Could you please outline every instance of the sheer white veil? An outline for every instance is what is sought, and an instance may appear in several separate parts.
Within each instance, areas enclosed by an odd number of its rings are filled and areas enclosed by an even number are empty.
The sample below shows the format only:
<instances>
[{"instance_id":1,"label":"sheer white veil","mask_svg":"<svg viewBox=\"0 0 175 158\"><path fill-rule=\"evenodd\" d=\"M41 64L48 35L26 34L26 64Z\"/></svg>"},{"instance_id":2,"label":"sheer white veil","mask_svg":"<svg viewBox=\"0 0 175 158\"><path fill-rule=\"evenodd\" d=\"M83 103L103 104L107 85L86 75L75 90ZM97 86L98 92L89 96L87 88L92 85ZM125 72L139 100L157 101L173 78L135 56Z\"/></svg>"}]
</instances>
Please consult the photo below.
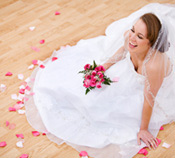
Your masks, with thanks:
<instances>
[{"instance_id":1,"label":"sheer white veil","mask_svg":"<svg viewBox=\"0 0 175 158\"><path fill-rule=\"evenodd\" d=\"M107 63L115 63L125 58L128 52L127 47L129 43L128 39L129 34L127 30L130 30L135 23L139 20L141 16L145 14L150 13L156 16L161 23L161 27L158 34L156 39L149 49L145 58L142 65L142 70L141 75L145 76L145 83L144 94L145 98L152 107L156 103L156 97L161 89L161 95L167 96L167 94L164 95L164 89L168 89L170 87L163 86L165 81L170 76L172 76L174 68L175 62L175 29L172 23L174 15L169 15L172 11L168 12L161 14L159 10L151 11L147 7L144 11L144 7L142 12L136 12L132 14L127 18L118 21L121 25L123 21L123 25L117 27L117 22L113 24L106 30L106 34L111 38L109 39L110 43L108 46L106 43L106 49L108 53L102 58L102 62ZM120 51L115 55L116 50L118 50L123 44L125 49ZM150 26L152 30L156 29L155 26ZM115 35L114 26L116 27L116 33ZM174 9L174 7L171 8ZM174 86L174 84L171 85Z\"/></svg>"}]
</instances>

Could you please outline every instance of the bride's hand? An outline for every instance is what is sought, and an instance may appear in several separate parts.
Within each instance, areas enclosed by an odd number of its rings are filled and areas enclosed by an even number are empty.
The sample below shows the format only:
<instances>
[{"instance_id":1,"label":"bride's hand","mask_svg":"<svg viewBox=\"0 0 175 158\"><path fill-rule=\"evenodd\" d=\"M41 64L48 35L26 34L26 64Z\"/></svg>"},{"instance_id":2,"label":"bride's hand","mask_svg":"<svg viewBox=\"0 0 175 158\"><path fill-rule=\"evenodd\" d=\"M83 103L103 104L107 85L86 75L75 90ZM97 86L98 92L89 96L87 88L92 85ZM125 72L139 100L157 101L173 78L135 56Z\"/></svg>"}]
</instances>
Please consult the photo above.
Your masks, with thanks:
<instances>
[{"instance_id":1,"label":"bride's hand","mask_svg":"<svg viewBox=\"0 0 175 158\"><path fill-rule=\"evenodd\" d=\"M157 147L158 142L156 138L147 130L140 130L137 135L137 139L138 145L141 145L141 139L149 148L150 150L152 146L153 150L154 149L158 148Z\"/></svg>"}]
</instances>

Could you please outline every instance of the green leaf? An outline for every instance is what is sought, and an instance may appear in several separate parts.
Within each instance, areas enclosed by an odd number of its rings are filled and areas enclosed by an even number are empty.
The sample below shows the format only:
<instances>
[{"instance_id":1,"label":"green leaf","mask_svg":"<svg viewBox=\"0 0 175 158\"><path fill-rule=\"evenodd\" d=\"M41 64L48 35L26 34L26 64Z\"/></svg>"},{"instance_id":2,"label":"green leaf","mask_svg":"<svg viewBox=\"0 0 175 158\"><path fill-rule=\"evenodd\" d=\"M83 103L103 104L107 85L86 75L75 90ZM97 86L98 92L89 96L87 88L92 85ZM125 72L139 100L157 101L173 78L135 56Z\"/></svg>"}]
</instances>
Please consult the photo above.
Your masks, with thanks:
<instances>
[{"instance_id":1,"label":"green leaf","mask_svg":"<svg viewBox=\"0 0 175 158\"><path fill-rule=\"evenodd\" d=\"M94 59L93 62L93 67L94 69L98 66L97 65L95 61Z\"/></svg>"},{"instance_id":2,"label":"green leaf","mask_svg":"<svg viewBox=\"0 0 175 158\"><path fill-rule=\"evenodd\" d=\"M90 90L91 89L87 88L85 94L86 96L87 94Z\"/></svg>"}]
</instances>

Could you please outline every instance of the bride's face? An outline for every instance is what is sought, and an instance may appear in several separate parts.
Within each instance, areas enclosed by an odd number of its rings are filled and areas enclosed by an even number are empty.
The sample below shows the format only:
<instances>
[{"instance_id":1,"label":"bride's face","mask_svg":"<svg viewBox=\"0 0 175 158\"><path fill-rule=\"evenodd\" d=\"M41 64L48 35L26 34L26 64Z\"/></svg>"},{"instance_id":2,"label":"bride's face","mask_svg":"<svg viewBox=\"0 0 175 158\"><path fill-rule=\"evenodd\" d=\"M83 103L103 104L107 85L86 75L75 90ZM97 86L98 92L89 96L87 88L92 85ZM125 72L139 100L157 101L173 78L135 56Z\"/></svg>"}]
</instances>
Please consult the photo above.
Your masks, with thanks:
<instances>
[{"instance_id":1,"label":"bride's face","mask_svg":"<svg viewBox=\"0 0 175 158\"><path fill-rule=\"evenodd\" d=\"M140 19L134 24L134 25L130 31L129 32L128 50L131 54L132 52L135 53L147 53L150 47L150 43L148 39L147 38L147 28L145 23Z\"/></svg>"}]
</instances>

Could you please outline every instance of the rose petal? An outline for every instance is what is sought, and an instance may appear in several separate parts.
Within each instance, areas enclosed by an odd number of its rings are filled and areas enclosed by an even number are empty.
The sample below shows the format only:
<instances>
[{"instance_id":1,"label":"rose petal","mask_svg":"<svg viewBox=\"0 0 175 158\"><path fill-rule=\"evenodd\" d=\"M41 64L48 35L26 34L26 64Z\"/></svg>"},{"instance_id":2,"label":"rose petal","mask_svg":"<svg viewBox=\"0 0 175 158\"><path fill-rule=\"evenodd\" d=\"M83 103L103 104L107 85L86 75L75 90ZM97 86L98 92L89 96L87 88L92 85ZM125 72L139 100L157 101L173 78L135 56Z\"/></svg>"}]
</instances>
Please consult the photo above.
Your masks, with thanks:
<instances>
[{"instance_id":1,"label":"rose petal","mask_svg":"<svg viewBox=\"0 0 175 158\"><path fill-rule=\"evenodd\" d=\"M57 57L52 57L52 61L54 61L58 59Z\"/></svg>"},{"instance_id":2,"label":"rose petal","mask_svg":"<svg viewBox=\"0 0 175 158\"><path fill-rule=\"evenodd\" d=\"M16 124L13 123L9 125L9 129L11 130L15 129L16 125Z\"/></svg>"},{"instance_id":3,"label":"rose petal","mask_svg":"<svg viewBox=\"0 0 175 158\"><path fill-rule=\"evenodd\" d=\"M22 158L28 158L28 155L27 154L23 154L19 157Z\"/></svg>"},{"instance_id":4,"label":"rose petal","mask_svg":"<svg viewBox=\"0 0 175 158\"><path fill-rule=\"evenodd\" d=\"M37 131L32 131L33 136L39 136L41 134Z\"/></svg>"},{"instance_id":5,"label":"rose petal","mask_svg":"<svg viewBox=\"0 0 175 158\"><path fill-rule=\"evenodd\" d=\"M42 135L46 135L46 133L42 133Z\"/></svg>"},{"instance_id":6,"label":"rose petal","mask_svg":"<svg viewBox=\"0 0 175 158\"><path fill-rule=\"evenodd\" d=\"M24 135L22 134L16 134L17 139L18 138L20 138L24 139Z\"/></svg>"},{"instance_id":7,"label":"rose petal","mask_svg":"<svg viewBox=\"0 0 175 158\"><path fill-rule=\"evenodd\" d=\"M32 95L30 96L36 95L34 94L36 93L32 92L28 95Z\"/></svg>"},{"instance_id":8,"label":"rose petal","mask_svg":"<svg viewBox=\"0 0 175 158\"><path fill-rule=\"evenodd\" d=\"M26 86L22 85L18 88L21 89L25 89L25 87Z\"/></svg>"},{"instance_id":9,"label":"rose petal","mask_svg":"<svg viewBox=\"0 0 175 158\"><path fill-rule=\"evenodd\" d=\"M21 114L25 114L25 110L18 110L18 113Z\"/></svg>"},{"instance_id":10,"label":"rose petal","mask_svg":"<svg viewBox=\"0 0 175 158\"><path fill-rule=\"evenodd\" d=\"M24 97L24 101L28 101L29 99L30 98Z\"/></svg>"},{"instance_id":11,"label":"rose petal","mask_svg":"<svg viewBox=\"0 0 175 158\"><path fill-rule=\"evenodd\" d=\"M79 155L80 156L88 156L88 153L85 151L81 151Z\"/></svg>"},{"instance_id":12,"label":"rose petal","mask_svg":"<svg viewBox=\"0 0 175 158\"><path fill-rule=\"evenodd\" d=\"M25 93L25 89L20 89L19 92L20 94L24 94Z\"/></svg>"},{"instance_id":13,"label":"rose petal","mask_svg":"<svg viewBox=\"0 0 175 158\"><path fill-rule=\"evenodd\" d=\"M27 68L30 70L32 70L34 67L34 65L32 64Z\"/></svg>"},{"instance_id":14,"label":"rose petal","mask_svg":"<svg viewBox=\"0 0 175 158\"><path fill-rule=\"evenodd\" d=\"M43 65L44 64L43 61L38 60L38 65Z\"/></svg>"},{"instance_id":15,"label":"rose petal","mask_svg":"<svg viewBox=\"0 0 175 158\"><path fill-rule=\"evenodd\" d=\"M40 44L44 44L45 42L44 38L43 40L40 40Z\"/></svg>"},{"instance_id":16,"label":"rose petal","mask_svg":"<svg viewBox=\"0 0 175 158\"><path fill-rule=\"evenodd\" d=\"M162 147L169 148L171 147L171 145L167 143L164 142L162 145Z\"/></svg>"},{"instance_id":17,"label":"rose petal","mask_svg":"<svg viewBox=\"0 0 175 158\"><path fill-rule=\"evenodd\" d=\"M10 123L9 121L6 121L6 127L8 127Z\"/></svg>"},{"instance_id":18,"label":"rose petal","mask_svg":"<svg viewBox=\"0 0 175 158\"><path fill-rule=\"evenodd\" d=\"M37 52L41 51L40 50L39 48L32 46L31 49Z\"/></svg>"},{"instance_id":19,"label":"rose petal","mask_svg":"<svg viewBox=\"0 0 175 158\"><path fill-rule=\"evenodd\" d=\"M161 125L160 130L164 130L164 127L162 126Z\"/></svg>"},{"instance_id":20,"label":"rose petal","mask_svg":"<svg viewBox=\"0 0 175 158\"><path fill-rule=\"evenodd\" d=\"M18 101L17 104L24 104L24 102L20 101Z\"/></svg>"},{"instance_id":21,"label":"rose petal","mask_svg":"<svg viewBox=\"0 0 175 158\"><path fill-rule=\"evenodd\" d=\"M9 109L10 113L11 111L15 111L17 110L13 107L9 107L8 111Z\"/></svg>"},{"instance_id":22,"label":"rose petal","mask_svg":"<svg viewBox=\"0 0 175 158\"><path fill-rule=\"evenodd\" d=\"M27 83L31 81L29 76L25 81Z\"/></svg>"},{"instance_id":23,"label":"rose petal","mask_svg":"<svg viewBox=\"0 0 175 158\"><path fill-rule=\"evenodd\" d=\"M10 72L8 72L4 75L7 76L11 76L14 75Z\"/></svg>"},{"instance_id":24,"label":"rose petal","mask_svg":"<svg viewBox=\"0 0 175 158\"><path fill-rule=\"evenodd\" d=\"M4 92L6 89L7 88L6 85L2 84L0 86L0 92Z\"/></svg>"},{"instance_id":25,"label":"rose petal","mask_svg":"<svg viewBox=\"0 0 175 158\"><path fill-rule=\"evenodd\" d=\"M4 141L2 142L0 142L0 147L4 147L8 144Z\"/></svg>"},{"instance_id":26,"label":"rose petal","mask_svg":"<svg viewBox=\"0 0 175 158\"><path fill-rule=\"evenodd\" d=\"M156 138L158 143L156 143L157 147L161 142L161 140L157 138Z\"/></svg>"},{"instance_id":27,"label":"rose petal","mask_svg":"<svg viewBox=\"0 0 175 158\"><path fill-rule=\"evenodd\" d=\"M38 65L38 60L33 60L32 63L34 65Z\"/></svg>"},{"instance_id":28,"label":"rose petal","mask_svg":"<svg viewBox=\"0 0 175 158\"><path fill-rule=\"evenodd\" d=\"M116 77L111 80L114 82L118 82L119 81L119 77Z\"/></svg>"},{"instance_id":29,"label":"rose petal","mask_svg":"<svg viewBox=\"0 0 175 158\"><path fill-rule=\"evenodd\" d=\"M148 154L148 150L147 152L146 148L143 148L139 150L138 154L142 154L146 156Z\"/></svg>"},{"instance_id":30,"label":"rose petal","mask_svg":"<svg viewBox=\"0 0 175 158\"><path fill-rule=\"evenodd\" d=\"M29 26L29 30L33 31L36 27L35 26L31 26L30 28Z\"/></svg>"},{"instance_id":31,"label":"rose petal","mask_svg":"<svg viewBox=\"0 0 175 158\"><path fill-rule=\"evenodd\" d=\"M18 74L18 79L23 80L24 76L23 74Z\"/></svg>"},{"instance_id":32,"label":"rose petal","mask_svg":"<svg viewBox=\"0 0 175 158\"><path fill-rule=\"evenodd\" d=\"M12 107L15 108L17 110L21 109L21 105L20 104L16 104Z\"/></svg>"},{"instance_id":33,"label":"rose petal","mask_svg":"<svg viewBox=\"0 0 175 158\"><path fill-rule=\"evenodd\" d=\"M83 156L80 158L88 158L88 156Z\"/></svg>"},{"instance_id":34,"label":"rose petal","mask_svg":"<svg viewBox=\"0 0 175 158\"><path fill-rule=\"evenodd\" d=\"M34 82L35 80L35 78L31 78L31 81Z\"/></svg>"},{"instance_id":35,"label":"rose petal","mask_svg":"<svg viewBox=\"0 0 175 158\"><path fill-rule=\"evenodd\" d=\"M27 86L24 88L29 91L31 90L31 87Z\"/></svg>"},{"instance_id":36,"label":"rose petal","mask_svg":"<svg viewBox=\"0 0 175 158\"><path fill-rule=\"evenodd\" d=\"M20 93L19 92L18 99L18 100L22 101L24 99L25 95Z\"/></svg>"},{"instance_id":37,"label":"rose petal","mask_svg":"<svg viewBox=\"0 0 175 158\"><path fill-rule=\"evenodd\" d=\"M60 15L61 13L57 11L56 10L55 15Z\"/></svg>"},{"instance_id":38,"label":"rose petal","mask_svg":"<svg viewBox=\"0 0 175 158\"><path fill-rule=\"evenodd\" d=\"M40 68L44 69L46 67L44 65L40 65Z\"/></svg>"},{"instance_id":39,"label":"rose petal","mask_svg":"<svg viewBox=\"0 0 175 158\"><path fill-rule=\"evenodd\" d=\"M11 97L13 100L17 100L18 98L19 97L15 94L12 94Z\"/></svg>"},{"instance_id":40,"label":"rose petal","mask_svg":"<svg viewBox=\"0 0 175 158\"><path fill-rule=\"evenodd\" d=\"M22 141L18 141L16 144L17 147L22 148L23 148L23 142Z\"/></svg>"}]
</instances>

